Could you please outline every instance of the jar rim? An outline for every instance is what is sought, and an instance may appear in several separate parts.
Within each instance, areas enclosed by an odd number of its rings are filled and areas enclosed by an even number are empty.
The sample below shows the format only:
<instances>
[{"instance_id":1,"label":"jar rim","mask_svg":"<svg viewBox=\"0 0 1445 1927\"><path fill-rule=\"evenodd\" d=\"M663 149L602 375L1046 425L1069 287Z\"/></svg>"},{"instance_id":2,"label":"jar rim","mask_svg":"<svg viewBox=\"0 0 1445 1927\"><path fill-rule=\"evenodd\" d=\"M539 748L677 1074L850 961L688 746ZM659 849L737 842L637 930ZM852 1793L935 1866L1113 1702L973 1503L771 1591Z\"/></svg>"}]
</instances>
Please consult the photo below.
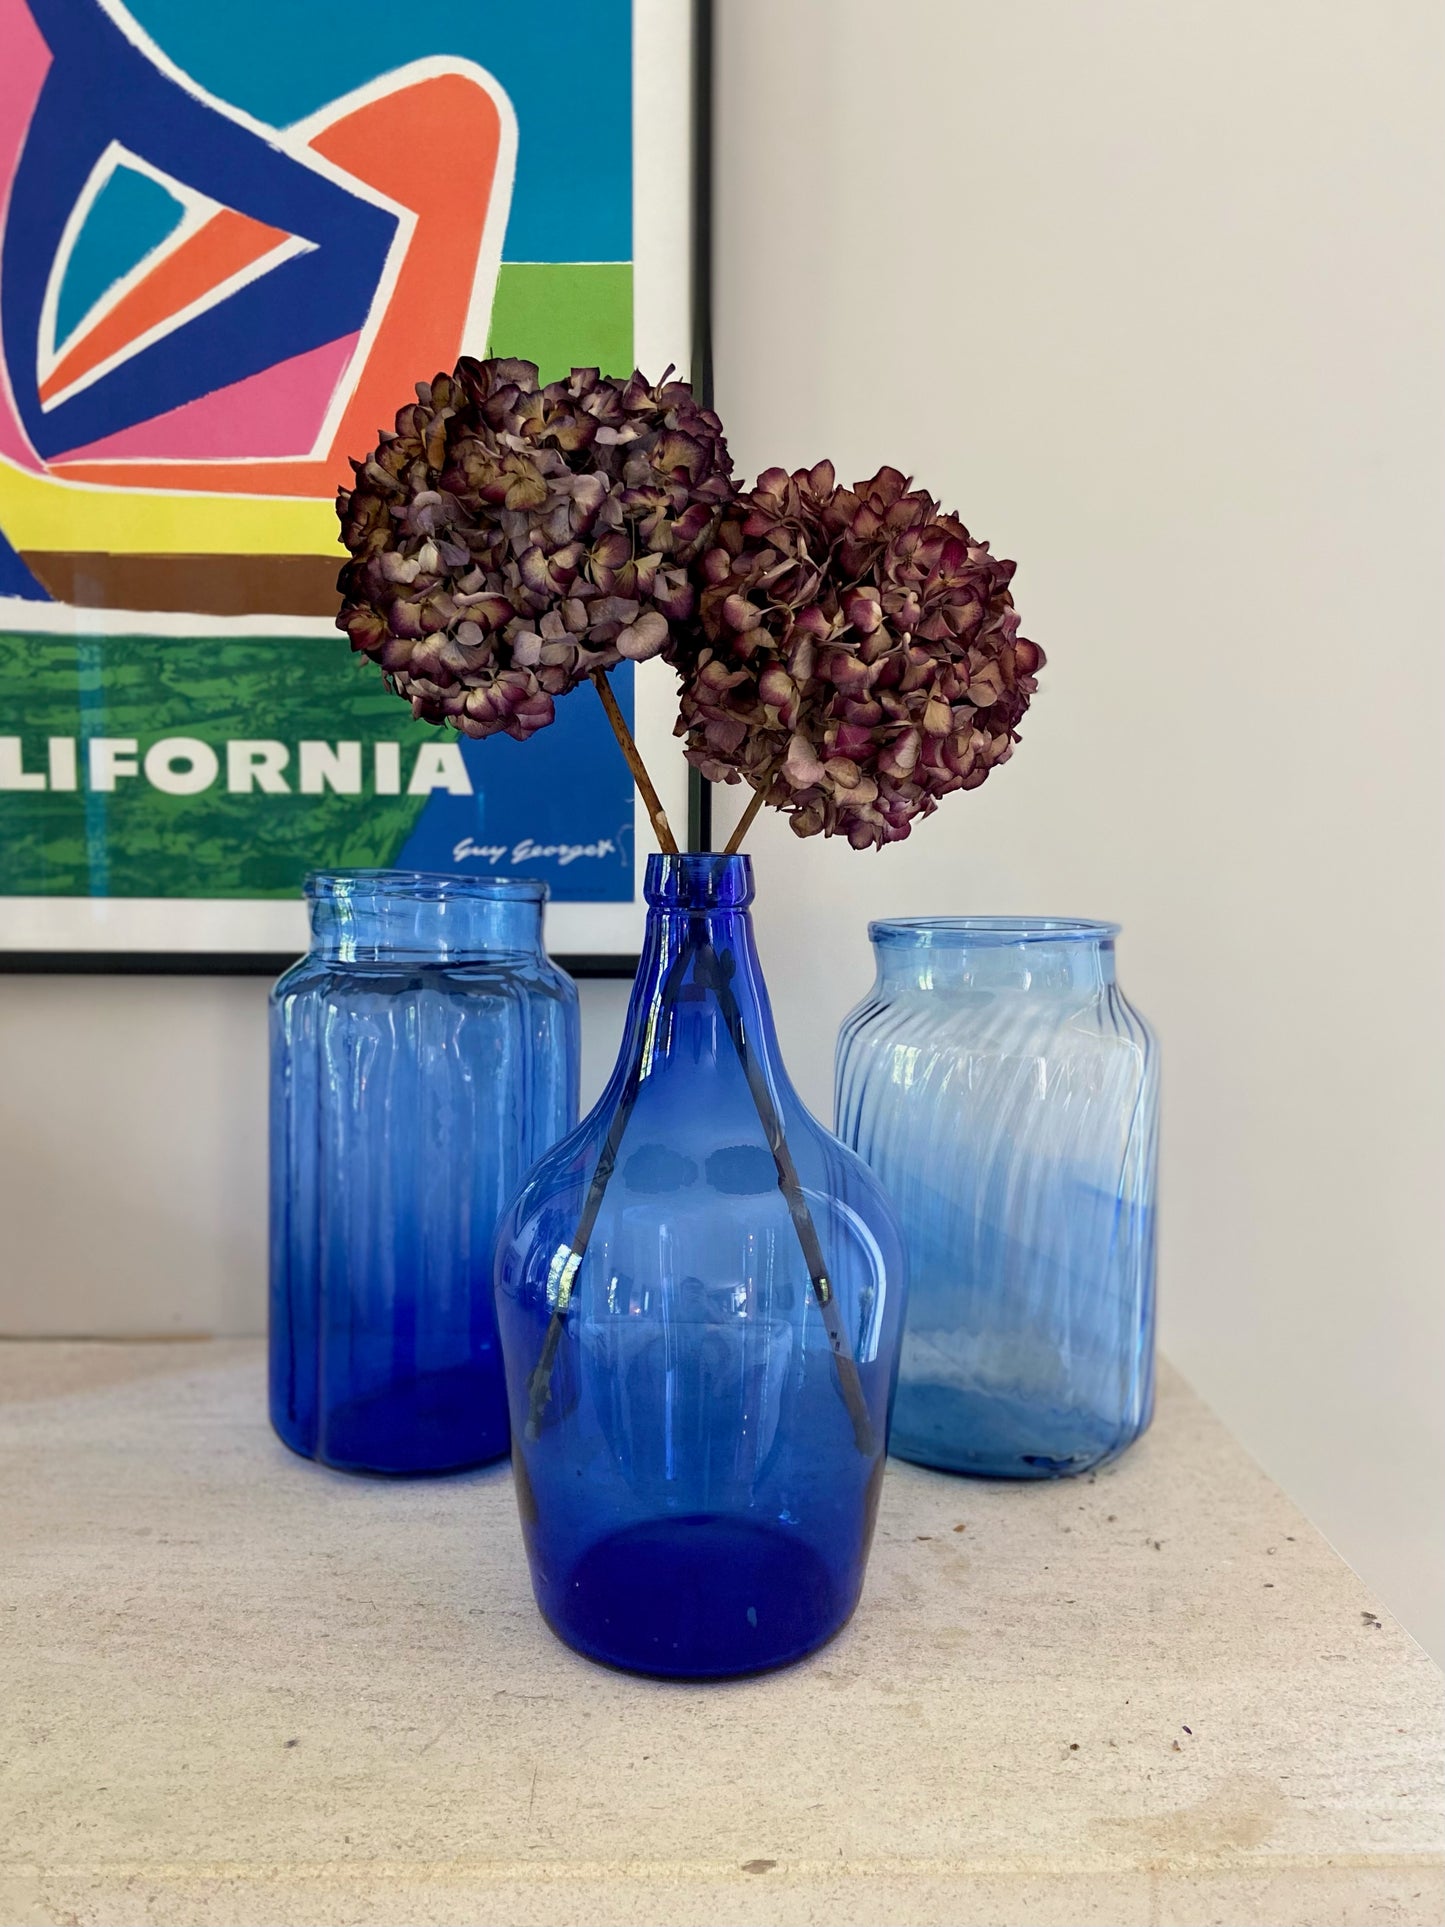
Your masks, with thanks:
<instances>
[{"instance_id":1,"label":"jar rim","mask_svg":"<svg viewBox=\"0 0 1445 1927\"><path fill-rule=\"evenodd\" d=\"M894 947L935 947L956 948L1066 942L1099 942L1114 939L1122 927L1114 922L1079 917L1001 916L953 916L898 918L869 922L868 933L873 944Z\"/></svg>"},{"instance_id":2,"label":"jar rim","mask_svg":"<svg viewBox=\"0 0 1445 1927\"><path fill-rule=\"evenodd\" d=\"M309 902L345 901L360 896L439 902L458 900L530 902L541 904L549 895L546 881L532 877L509 877L387 868L361 868L335 871L318 870L307 874L304 894Z\"/></svg>"}]
</instances>

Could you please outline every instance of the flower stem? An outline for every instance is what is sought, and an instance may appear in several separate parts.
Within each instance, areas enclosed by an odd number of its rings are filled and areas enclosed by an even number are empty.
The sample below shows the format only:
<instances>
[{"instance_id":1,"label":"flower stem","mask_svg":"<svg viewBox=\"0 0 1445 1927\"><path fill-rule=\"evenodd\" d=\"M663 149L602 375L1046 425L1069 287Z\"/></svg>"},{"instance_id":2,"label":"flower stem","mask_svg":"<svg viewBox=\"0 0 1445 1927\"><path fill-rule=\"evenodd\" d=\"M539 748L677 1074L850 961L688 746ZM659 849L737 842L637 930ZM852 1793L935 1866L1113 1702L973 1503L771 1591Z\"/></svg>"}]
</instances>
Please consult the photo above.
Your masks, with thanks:
<instances>
[{"instance_id":1,"label":"flower stem","mask_svg":"<svg viewBox=\"0 0 1445 1927\"><path fill-rule=\"evenodd\" d=\"M696 987L712 992L743 1072L774 1163L777 1180L797 1237L833 1357L839 1390L853 1429L857 1449L867 1457L875 1451L875 1438L858 1368L827 1269L824 1254L762 1065L751 1050L742 1014L731 986L736 963L730 951L720 957L713 944L690 928L672 962L649 1019L648 1035L629 1070L618 1099L572 1241L553 1258L557 1277L555 1301L537 1364L528 1380L527 1440L539 1438L551 1395L551 1380L580 1270L650 1060L659 1016L670 1009L690 965Z\"/></svg>"},{"instance_id":2,"label":"flower stem","mask_svg":"<svg viewBox=\"0 0 1445 1927\"><path fill-rule=\"evenodd\" d=\"M874 1451L873 1431L859 1372L828 1273L816 1227L807 1203L765 1073L750 1047L742 1015L730 985L735 963L730 952L720 957L710 942L703 945L693 981L703 981L712 990L746 1080L775 1165L778 1184L792 1220L834 1360L839 1389L853 1427L857 1449L866 1456Z\"/></svg>"},{"instance_id":3,"label":"flower stem","mask_svg":"<svg viewBox=\"0 0 1445 1927\"><path fill-rule=\"evenodd\" d=\"M724 854L730 855L737 854L752 823L763 805L765 798L763 790L755 790L747 807L733 831L725 847Z\"/></svg>"},{"instance_id":4,"label":"flower stem","mask_svg":"<svg viewBox=\"0 0 1445 1927\"><path fill-rule=\"evenodd\" d=\"M679 848L660 799L643 762L634 739L603 671L596 671L592 678L614 733L645 806L661 849L666 854L679 854Z\"/></svg>"},{"instance_id":5,"label":"flower stem","mask_svg":"<svg viewBox=\"0 0 1445 1927\"><path fill-rule=\"evenodd\" d=\"M627 1073L585 1198L580 1220L559 1270L559 1284L538 1362L528 1381L529 1409L524 1435L530 1440L538 1439L550 1397L552 1373L571 1302L574 1285L589 1244L623 1138L637 1101L661 1012L668 1010L692 955L691 945L684 944L671 964L659 996L649 1016L647 1037Z\"/></svg>"}]
</instances>

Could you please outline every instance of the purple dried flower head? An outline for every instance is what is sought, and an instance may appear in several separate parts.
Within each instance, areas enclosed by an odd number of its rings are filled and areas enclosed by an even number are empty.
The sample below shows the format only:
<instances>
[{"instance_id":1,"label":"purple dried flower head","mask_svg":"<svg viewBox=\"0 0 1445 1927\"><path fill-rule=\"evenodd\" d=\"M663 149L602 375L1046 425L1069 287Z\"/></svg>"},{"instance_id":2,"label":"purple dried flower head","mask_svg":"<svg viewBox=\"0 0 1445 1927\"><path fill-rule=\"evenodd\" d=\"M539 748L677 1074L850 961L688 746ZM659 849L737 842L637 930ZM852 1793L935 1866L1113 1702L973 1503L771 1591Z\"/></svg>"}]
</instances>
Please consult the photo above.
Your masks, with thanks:
<instances>
[{"instance_id":1,"label":"purple dried flower head","mask_svg":"<svg viewBox=\"0 0 1445 1927\"><path fill-rule=\"evenodd\" d=\"M961 523L891 467L851 489L838 488L831 463L790 475L774 468L727 509L701 565L698 635L685 675L679 724L690 762L715 781L746 781L767 803L788 813L797 835L845 835L858 848L899 840L950 791L976 788L1010 753L1045 655L1020 635L1009 587L1015 564L992 557Z\"/></svg>"},{"instance_id":2,"label":"purple dried flower head","mask_svg":"<svg viewBox=\"0 0 1445 1927\"><path fill-rule=\"evenodd\" d=\"M639 373L621 382L587 369L542 387L529 361L462 359L454 372L424 384L367 461L353 463L355 486L337 495L342 539L352 558L341 570L339 625L421 717L481 738L501 731L522 739L553 720L553 700L596 671L675 652L678 638L695 617L694 560L714 539L721 510L736 494L720 422L680 380L650 386Z\"/></svg>"}]
</instances>

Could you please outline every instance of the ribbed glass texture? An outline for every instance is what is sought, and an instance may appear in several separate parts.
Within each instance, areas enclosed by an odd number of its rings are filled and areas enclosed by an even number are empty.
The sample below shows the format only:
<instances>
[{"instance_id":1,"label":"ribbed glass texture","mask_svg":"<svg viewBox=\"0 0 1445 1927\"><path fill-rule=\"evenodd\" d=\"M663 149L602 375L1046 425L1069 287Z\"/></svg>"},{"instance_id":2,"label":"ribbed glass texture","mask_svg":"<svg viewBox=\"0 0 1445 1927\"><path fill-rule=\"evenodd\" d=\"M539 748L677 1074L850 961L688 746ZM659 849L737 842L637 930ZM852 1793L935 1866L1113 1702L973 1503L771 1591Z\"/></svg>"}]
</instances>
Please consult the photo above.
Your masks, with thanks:
<instances>
[{"instance_id":1,"label":"ribbed glass texture","mask_svg":"<svg viewBox=\"0 0 1445 1927\"><path fill-rule=\"evenodd\" d=\"M899 1456L963 1473L1036 1479L1080 1471L1114 1457L1143 1431L1152 1415L1158 1076L1158 1047L1115 981L1114 925L1053 919L955 918L874 923L870 928L879 970L872 992L843 1022L837 1053L837 1128L882 1179L901 1216L910 1252L910 1305L890 1448Z\"/></svg>"},{"instance_id":2,"label":"ribbed glass texture","mask_svg":"<svg viewBox=\"0 0 1445 1927\"><path fill-rule=\"evenodd\" d=\"M574 1125L578 1111L579 1033L577 987L544 955L541 930L544 886L534 881L367 871L309 879L312 948L272 991L270 1392L272 1424L291 1449L345 1469L411 1474L446 1471L496 1458L508 1450L508 1420L490 1282L490 1251L498 1215L531 1162Z\"/></svg>"},{"instance_id":3,"label":"ribbed glass texture","mask_svg":"<svg viewBox=\"0 0 1445 1927\"><path fill-rule=\"evenodd\" d=\"M742 857L686 856L650 860L646 941L617 1065L596 1110L532 1172L499 1233L495 1284L512 1411L514 1472L536 1600L555 1632L589 1657L650 1674L707 1677L759 1670L800 1658L841 1628L859 1599L881 1475L903 1309L901 1243L893 1215L872 1173L805 1110L784 1071L750 924L751 869Z\"/></svg>"}]
</instances>

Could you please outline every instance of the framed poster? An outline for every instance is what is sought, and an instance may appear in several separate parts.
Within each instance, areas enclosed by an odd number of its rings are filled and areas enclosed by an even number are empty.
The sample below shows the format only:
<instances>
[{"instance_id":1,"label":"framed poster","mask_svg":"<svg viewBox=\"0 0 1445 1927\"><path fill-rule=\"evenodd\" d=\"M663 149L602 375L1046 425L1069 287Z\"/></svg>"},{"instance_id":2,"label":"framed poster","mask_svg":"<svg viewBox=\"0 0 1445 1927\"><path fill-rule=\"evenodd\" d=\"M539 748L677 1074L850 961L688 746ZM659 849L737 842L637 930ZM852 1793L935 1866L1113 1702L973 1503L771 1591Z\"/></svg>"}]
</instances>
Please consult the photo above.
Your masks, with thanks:
<instances>
[{"instance_id":1,"label":"framed poster","mask_svg":"<svg viewBox=\"0 0 1445 1927\"><path fill-rule=\"evenodd\" d=\"M371 0L0 0L0 968L273 969L305 947L300 885L308 869L377 866L541 876L550 884L549 947L580 970L628 970L641 931L640 866L651 838L599 701L579 689L531 742L465 740L416 722L337 630L335 492L413 387L463 353L525 356L550 380L576 366L690 370L702 310L696 118L704 37L688 0L438 0L412 8ZM679 832L689 811L670 677L621 668L612 681Z\"/></svg>"}]
</instances>

